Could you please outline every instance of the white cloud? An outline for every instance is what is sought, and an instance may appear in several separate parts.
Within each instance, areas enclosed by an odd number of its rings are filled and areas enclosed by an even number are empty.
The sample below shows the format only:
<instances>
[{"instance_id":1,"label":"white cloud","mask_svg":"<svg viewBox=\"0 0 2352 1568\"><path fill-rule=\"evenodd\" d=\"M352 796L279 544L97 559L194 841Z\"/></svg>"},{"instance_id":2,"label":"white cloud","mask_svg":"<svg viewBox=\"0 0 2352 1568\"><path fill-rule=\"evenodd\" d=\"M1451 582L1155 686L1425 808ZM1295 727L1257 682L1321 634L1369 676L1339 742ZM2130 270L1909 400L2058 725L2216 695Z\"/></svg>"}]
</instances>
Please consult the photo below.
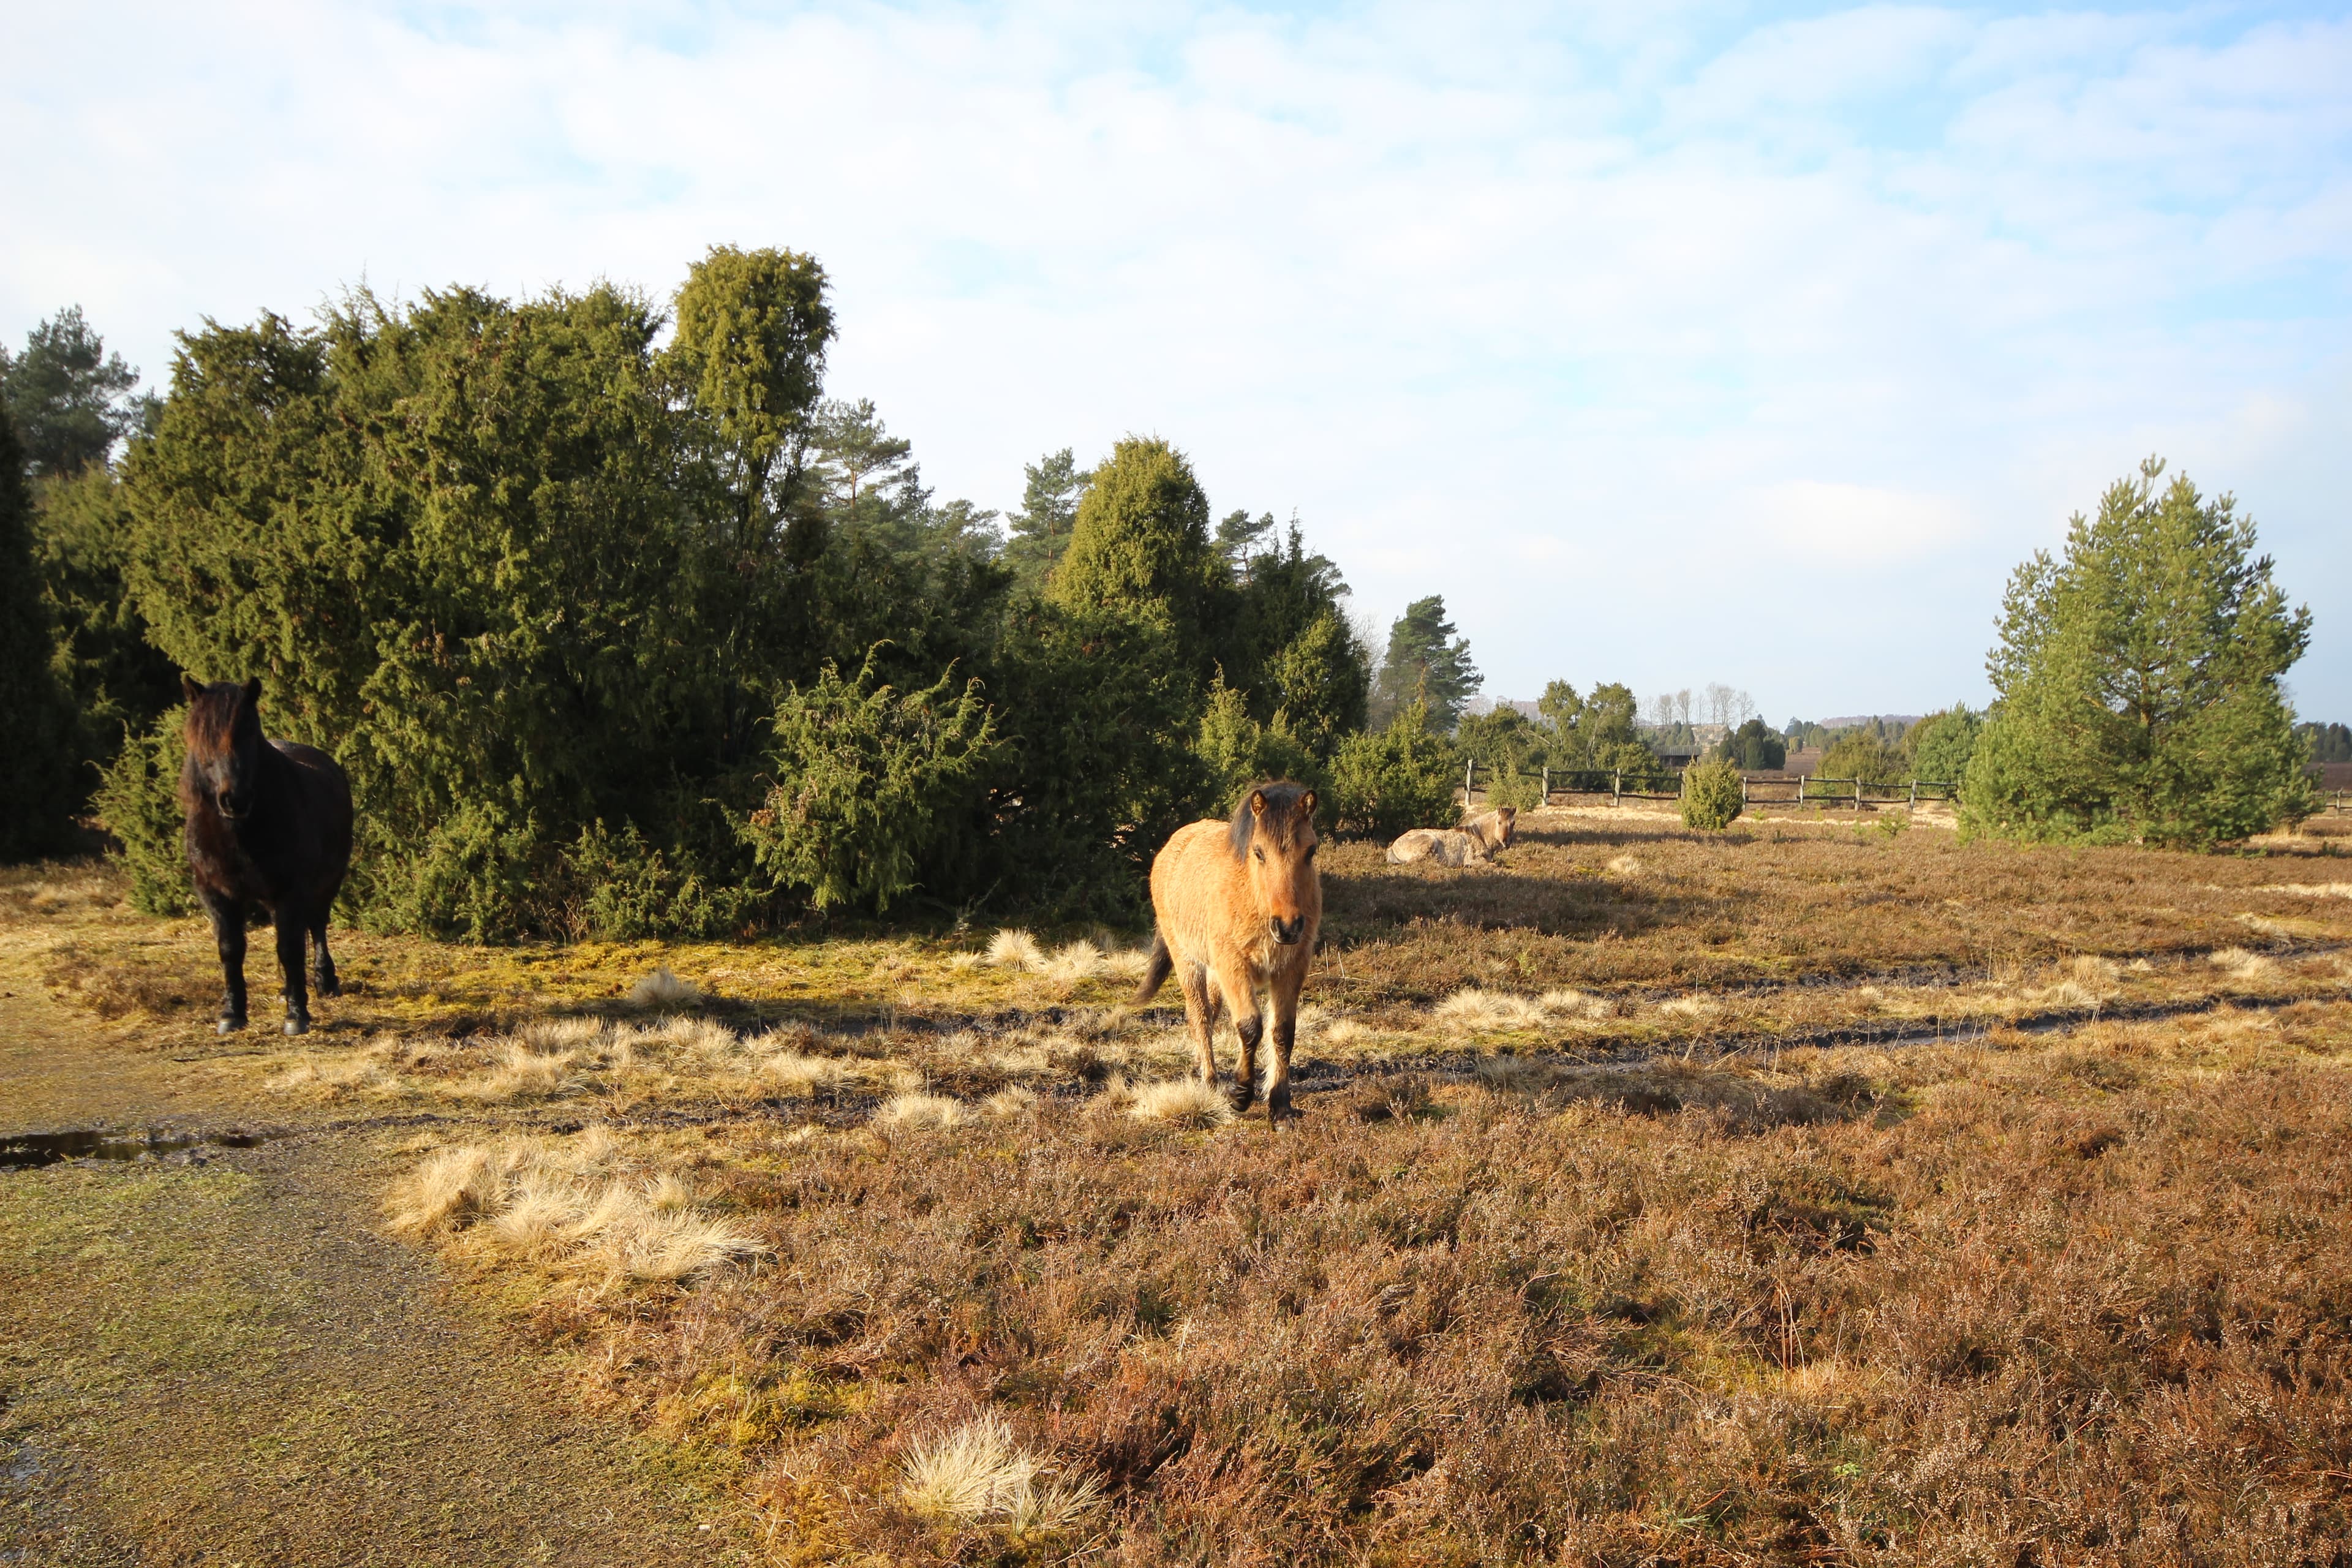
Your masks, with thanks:
<instances>
[{"instance_id":1,"label":"white cloud","mask_svg":"<svg viewBox=\"0 0 2352 1568\"><path fill-rule=\"evenodd\" d=\"M1621 677L1643 689L1723 678L1781 709L1902 709L1972 689L2005 571L2158 442L2202 480L2243 497L2286 569L2322 572L2352 466L2341 370L2352 342L2352 27L2336 22L2226 28L2167 14L1987 17L1938 8L1871 7L1740 30L1708 8L1465 14L1393 5L1307 19L1216 9L1015 4L982 8L400 10L361 6L18 6L0 21L0 53L91 68L11 74L0 95L11 242L0 255L0 332L76 299L131 358L160 373L173 328L307 308L362 274L384 289L463 280L516 291L610 276L664 294L708 243L787 244L821 256L838 288L837 389L876 398L945 492L1004 506L1038 452L1155 429L1191 449L1217 504L1300 512L1377 612L1440 590L1499 690ZM2296 682L2307 703L2352 715L2352 573L2288 584L2321 612L2321 643ZM1824 580L1864 584L1828 636L1810 633ZM1858 666L1846 634L1876 626L1900 644Z\"/></svg>"}]
</instances>

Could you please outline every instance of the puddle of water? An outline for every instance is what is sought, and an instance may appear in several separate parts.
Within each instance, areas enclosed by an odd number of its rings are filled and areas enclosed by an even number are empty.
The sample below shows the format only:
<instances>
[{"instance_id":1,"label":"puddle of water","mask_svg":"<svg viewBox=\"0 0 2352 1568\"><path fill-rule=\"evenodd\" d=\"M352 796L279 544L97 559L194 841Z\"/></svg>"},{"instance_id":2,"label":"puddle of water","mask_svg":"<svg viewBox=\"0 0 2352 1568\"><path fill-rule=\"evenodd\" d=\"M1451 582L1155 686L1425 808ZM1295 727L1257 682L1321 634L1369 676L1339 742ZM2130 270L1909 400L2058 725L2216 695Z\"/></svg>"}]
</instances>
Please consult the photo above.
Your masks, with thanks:
<instances>
[{"instance_id":1,"label":"puddle of water","mask_svg":"<svg viewBox=\"0 0 2352 1568\"><path fill-rule=\"evenodd\" d=\"M152 1128L142 1131L78 1130L61 1132L0 1136L0 1171L38 1168L78 1158L119 1161L152 1160L177 1151L202 1146L240 1149L255 1147L283 1134L239 1131L204 1133Z\"/></svg>"}]
</instances>

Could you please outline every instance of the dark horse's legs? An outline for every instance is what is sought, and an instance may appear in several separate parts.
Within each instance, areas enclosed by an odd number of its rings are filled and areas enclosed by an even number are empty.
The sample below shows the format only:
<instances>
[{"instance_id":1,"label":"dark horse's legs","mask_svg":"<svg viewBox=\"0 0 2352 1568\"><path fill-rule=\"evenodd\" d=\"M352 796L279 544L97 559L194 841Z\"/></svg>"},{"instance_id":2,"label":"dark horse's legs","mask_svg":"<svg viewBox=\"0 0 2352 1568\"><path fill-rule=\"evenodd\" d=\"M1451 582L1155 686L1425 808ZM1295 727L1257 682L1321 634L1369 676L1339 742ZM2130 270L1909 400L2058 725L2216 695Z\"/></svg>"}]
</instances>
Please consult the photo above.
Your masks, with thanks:
<instances>
[{"instance_id":1,"label":"dark horse's legs","mask_svg":"<svg viewBox=\"0 0 2352 1568\"><path fill-rule=\"evenodd\" d=\"M247 989L243 968L246 951L246 910L241 901L199 889L199 895L213 926L224 979L225 992L216 1030L225 1034L244 1028L247 1023Z\"/></svg>"},{"instance_id":2,"label":"dark horse's legs","mask_svg":"<svg viewBox=\"0 0 2352 1568\"><path fill-rule=\"evenodd\" d=\"M315 945L315 954L310 971L312 989L322 997L333 997L341 995L339 979L328 945L326 915L322 913L310 925L310 934Z\"/></svg>"},{"instance_id":3,"label":"dark horse's legs","mask_svg":"<svg viewBox=\"0 0 2352 1568\"><path fill-rule=\"evenodd\" d=\"M292 1037L305 1033L310 1024L304 973L306 921L290 904L281 904L275 913L276 948L283 980L286 1003L285 1033Z\"/></svg>"}]
</instances>

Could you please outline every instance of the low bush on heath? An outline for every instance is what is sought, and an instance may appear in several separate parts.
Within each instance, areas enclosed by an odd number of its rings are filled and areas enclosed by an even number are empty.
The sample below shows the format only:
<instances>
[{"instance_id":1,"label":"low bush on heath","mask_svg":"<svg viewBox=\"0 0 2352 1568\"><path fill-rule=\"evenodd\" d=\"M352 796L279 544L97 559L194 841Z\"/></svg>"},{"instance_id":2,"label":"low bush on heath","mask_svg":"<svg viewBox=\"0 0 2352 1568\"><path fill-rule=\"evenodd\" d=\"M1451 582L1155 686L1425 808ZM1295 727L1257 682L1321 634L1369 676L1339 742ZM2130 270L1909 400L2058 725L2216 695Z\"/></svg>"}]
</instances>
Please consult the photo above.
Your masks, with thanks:
<instances>
[{"instance_id":1,"label":"low bush on heath","mask_svg":"<svg viewBox=\"0 0 2352 1568\"><path fill-rule=\"evenodd\" d=\"M1680 809L1685 825L1696 830L1720 831L1741 816L1745 808L1741 773L1730 761L1721 759L1695 764L1685 774Z\"/></svg>"}]
</instances>

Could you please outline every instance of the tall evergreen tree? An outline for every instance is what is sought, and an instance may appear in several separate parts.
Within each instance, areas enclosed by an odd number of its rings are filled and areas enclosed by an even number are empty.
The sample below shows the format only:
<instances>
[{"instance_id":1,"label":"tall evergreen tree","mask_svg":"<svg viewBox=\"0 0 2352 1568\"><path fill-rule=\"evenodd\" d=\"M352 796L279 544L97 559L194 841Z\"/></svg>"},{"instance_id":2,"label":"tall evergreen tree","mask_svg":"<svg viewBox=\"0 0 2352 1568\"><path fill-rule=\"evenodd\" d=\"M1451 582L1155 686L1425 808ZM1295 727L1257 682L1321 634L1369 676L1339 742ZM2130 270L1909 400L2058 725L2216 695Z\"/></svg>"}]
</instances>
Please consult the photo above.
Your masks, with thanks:
<instances>
[{"instance_id":1,"label":"tall evergreen tree","mask_svg":"<svg viewBox=\"0 0 2352 1568\"><path fill-rule=\"evenodd\" d=\"M24 353L12 358L0 350L0 392L16 427L21 464L38 479L63 478L106 461L116 445L142 426L147 405L129 395L138 381L138 371L105 350L101 337L89 328L77 304L39 323L29 333Z\"/></svg>"},{"instance_id":2,"label":"tall evergreen tree","mask_svg":"<svg viewBox=\"0 0 2352 1568\"><path fill-rule=\"evenodd\" d=\"M52 631L35 563L24 455L6 408L0 406L0 860L16 860L62 848L70 829L70 814L78 795L71 711L52 668Z\"/></svg>"},{"instance_id":3,"label":"tall evergreen tree","mask_svg":"<svg viewBox=\"0 0 2352 1568\"><path fill-rule=\"evenodd\" d=\"M2231 497L2204 498L2184 475L2158 487L2163 463L2154 458L2105 492L2095 519L2073 518L2063 561L2039 552L2013 574L1988 669L1999 697L1964 778L1963 817L1974 829L2023 837L2127 838L2198 847L2244 837L2309 809L2304 752L2279 682L2308 646L2310 612L2290 607L2256 542L2253 521L2237 515Z\"/></svg>"},{"instance_id":4,"label":"tall evergreen tree","mask_svg":"<svg viewBox=\"0 0 2352 1568\"><path fill-rule=\"evenodd\" d=\"M1484 681L1470 658L1469 645L1447 618L1442 595L1415 601L1393 625L1375 691L1378 711L1391 714L1401 711L1419 696L1425 699L1429 723L1448 733L1456 725L1469 698L1478 691Z\"/></svg>"},{"instance_id":5,"label":"tall evergreen tree","mask_svg":"<svg viewBox=\"0 0 2352 1568\"><path fill-rule=\"evenodd\" d=\"M1092 472L1076 467L1072 448L1065 447L1024 468L1025 486L1022 509L1010 518L1009 536L1003 551L1003 563L1013 572L1015 590L1022 593L1039 590L1067 548L1076 522L1079 500L1092 478Z\"/></svg>"},{"instance_id":6,"label":"tall evergreen tree","mask_svg":"<svg viewBox=\"0 0 2352 1568\"><path fill-rule=\"evenodd\" d=\"M1046 584L1046 598L1073 611L1113 610L1165 624L1182 668L1204 691L1212 677L1219 643L1231 617L1227 576L1210 540L1208 502L1184 456L1164 440L1132 437L1121 440L1095 475L1080 503L1068 548Z\"/></svg>"}]
</instances>

